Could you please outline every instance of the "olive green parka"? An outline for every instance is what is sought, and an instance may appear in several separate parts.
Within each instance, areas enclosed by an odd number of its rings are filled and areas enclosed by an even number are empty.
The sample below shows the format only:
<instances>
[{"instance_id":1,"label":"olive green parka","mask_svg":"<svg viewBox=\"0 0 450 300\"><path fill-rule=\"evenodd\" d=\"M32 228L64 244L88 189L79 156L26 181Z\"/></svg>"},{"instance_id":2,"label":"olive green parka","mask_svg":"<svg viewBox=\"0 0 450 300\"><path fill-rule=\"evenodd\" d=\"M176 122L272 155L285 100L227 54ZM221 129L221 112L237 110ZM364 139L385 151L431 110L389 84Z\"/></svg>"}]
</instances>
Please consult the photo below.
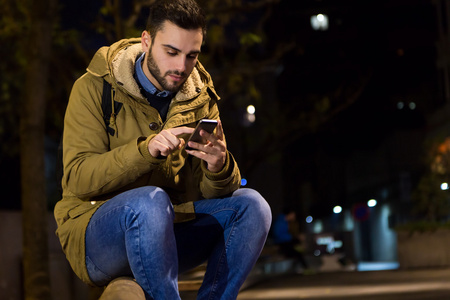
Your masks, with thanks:
<instances>
[{"instance_id":1,"label":"olive green parka","mask_svg":"<svg viewBox=\"0 0 450 300\"><path fill-rule=\"evenodd\" d=\"M143 53L140 38L119 41L109 47L103 47L98 50L88 67L87 72L75 82L69 99L64 122L63 147L63 165L64 175L62 181L63 194L61 200L55 206L54 214L58 227L56 233L68 260L77 276L86 283L92 284L87 272L85 262L85 231L91 217L98 207L115 195L128 190L144 186L157 186L162 188L169 194L175 210L175 222L191 219L195 216L193 202L201 199L216 198L230 194L240 187L240 175L238 167L232 155L228 152L224 168L218 173L212 173L207 170L205 162L187 154L184 150L177 150L166 158L155 158L150 155L147 149L149 141L162 130L180 126L194 127L200 119L220 119L217 104L218 98L210 76L199 62L183 86L170 103L167 119L163 122L157 110L150 106L147 100L141 95L138 85L133 77L136 59ZM104 79L112 85L113 100L124 104L118 113L113 112L110 120L115 136L108 134L102 113L101 102ZM180 136L186 140L189 136Z\"/></svg>"}]
</instances>

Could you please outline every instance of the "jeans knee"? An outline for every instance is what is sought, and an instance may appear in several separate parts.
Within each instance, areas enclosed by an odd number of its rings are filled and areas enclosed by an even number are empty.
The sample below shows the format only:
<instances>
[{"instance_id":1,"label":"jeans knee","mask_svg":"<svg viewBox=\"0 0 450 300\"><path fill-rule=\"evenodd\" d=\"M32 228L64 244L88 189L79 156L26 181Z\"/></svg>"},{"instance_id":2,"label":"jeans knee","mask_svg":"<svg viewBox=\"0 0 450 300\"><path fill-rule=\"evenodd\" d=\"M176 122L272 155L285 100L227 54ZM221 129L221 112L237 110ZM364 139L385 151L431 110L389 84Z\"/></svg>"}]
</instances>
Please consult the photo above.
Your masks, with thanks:
<instances>
[{"instance_id":1,"label":"jeans knee","mask_svg":"<svg viewBox=\"0 0 450 300\"><path fill-rule=\"evenodd\" d=\"M126 200L126 206L128 206L133 210L136 215L141 216L155 220L155 222L162 222L166 219L169 223L173 222L174 214L173 207L171 203L170 199L168 195L163 189L156 187L150 186L138 188L127 192L123 195Z\"/></svg>"},{"instance_id":2,"label":"jeans knee","mask_svg":"<svg viewBox=\"0 0 450 300\"><path fill-rule=\"evenodd\" d=\"M248 212L248 217L254 218L254 222L256 222L260 225L264 225L259 227L266 235L269 232L272 220L272 215L270 207L268 203L260 193L252 189L244 188L236 191L232 196L236 196L241 197L240 202L246 206L246 212Z\"/></svg>"}]
</instances>

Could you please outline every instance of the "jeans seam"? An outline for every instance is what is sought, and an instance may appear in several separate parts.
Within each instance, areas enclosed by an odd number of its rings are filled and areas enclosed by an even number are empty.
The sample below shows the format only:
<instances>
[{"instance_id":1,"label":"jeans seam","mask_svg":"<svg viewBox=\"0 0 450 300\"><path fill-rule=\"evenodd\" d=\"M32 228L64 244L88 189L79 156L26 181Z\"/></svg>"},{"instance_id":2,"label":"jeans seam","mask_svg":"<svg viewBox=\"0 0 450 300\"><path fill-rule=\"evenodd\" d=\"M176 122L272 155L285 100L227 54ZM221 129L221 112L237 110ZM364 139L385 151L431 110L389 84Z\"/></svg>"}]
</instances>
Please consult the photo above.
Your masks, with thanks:
<instances>
[{"instance_id":1,"label":"jeans seam","mask_svg":"<svg viewBox=\"0 0 450 300\"><path fill-rule=\"evenodd\" d=\"M151 288L148 279L148 275L146 271L143 267L143 261L141 253L141 247L140 238L141 240L140 234L140 230L139 221L138 221L136 212L130 206L126 205L123 206L125 206L130 209L130 210L133 214L133 218L136 218L135 220L137 227L137 247L137 251L138 251L137 255L139 258L139 272L143 274L144 276L145 284L147 285L148 289L146 289L150 295L151 299L153 296L151 293ZM128 228L127 228L126 232L130 229Z\"/></svg>"},{"instance_id":2,"label":"jeans seam","mask_svg":"<svg viewBox=\"0 0 450 300\"><path fill-rule=\"evenodd\" d=\"M237 218L235 222L233 222L233 224L230 230L230 233L224 246L224 249L221 254L219 259L217 272L215 272L214 278L212 282L211 289L211 290L209 294L208 299L214 299L215 292L218 280L216 279L220 278L219 273L223 264L223 260L227 258L227 255L226 255L229 243L234 235L235 230L235 224L240 220L239 216L238 211L232 208L228 208L226 209L222 209L212 212L211 215L215 215L214 214L222 211L231 210L236 214Z\"/></svg>"}]
</instances>

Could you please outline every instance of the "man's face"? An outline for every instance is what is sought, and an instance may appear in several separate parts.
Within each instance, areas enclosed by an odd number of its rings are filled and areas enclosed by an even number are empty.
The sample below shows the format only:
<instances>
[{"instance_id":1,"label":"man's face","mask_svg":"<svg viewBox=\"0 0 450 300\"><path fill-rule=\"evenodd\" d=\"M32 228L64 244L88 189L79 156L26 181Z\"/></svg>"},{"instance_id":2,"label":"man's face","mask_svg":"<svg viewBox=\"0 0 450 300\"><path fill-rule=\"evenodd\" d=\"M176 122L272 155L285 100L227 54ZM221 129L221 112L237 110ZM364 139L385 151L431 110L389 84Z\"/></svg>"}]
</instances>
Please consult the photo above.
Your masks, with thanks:
<instances>
[{"instance_id":1,"label":"man's face","mask_svg":"<svg viewBox=\"0 0 450 300\"><path fill-rule=\"evenodd\" d=\"M151 38L148 32L144 31L142 35L142 43L143 49L147 54L144 61L143 68L145 74L158 90L165 90L173 92L177 92L186 80L194 68L197 61L203 39L202 31L200 28L195 30L186 30L179 27L170 22L166 21L161 31L158 31L152 42Z\"/></svg>"}]
</instances>

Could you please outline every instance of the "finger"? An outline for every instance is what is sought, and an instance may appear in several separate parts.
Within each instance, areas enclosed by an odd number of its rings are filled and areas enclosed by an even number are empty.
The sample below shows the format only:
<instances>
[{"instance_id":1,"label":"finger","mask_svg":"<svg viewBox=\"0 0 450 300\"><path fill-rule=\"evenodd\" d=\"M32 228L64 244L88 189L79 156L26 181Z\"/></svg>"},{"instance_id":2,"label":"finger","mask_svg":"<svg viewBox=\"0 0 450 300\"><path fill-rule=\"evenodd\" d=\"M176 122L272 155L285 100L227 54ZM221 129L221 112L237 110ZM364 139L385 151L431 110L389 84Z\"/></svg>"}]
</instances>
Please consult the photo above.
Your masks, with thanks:
<instances>
[{"instance_id":1,"label":"finger","mask_svg":"<svg viewBox=\"0 0 450 300\"><path fill-rule=\"evenodd\" d=\"M217 172L221 170L222 169L225 162L226 153L224 152L220 152L214 151L214 153L209 153L204 151L194 150L186 150L188 154L192 155L206 162L208 170L212 171L213 172Z\"/></svg>"},{"instance_id":2,"label":"finger","mask_svg":"<svg viewBox=\"0 0 450 300\"><path fill-rule=\"evenodd\" d=\"M210 134L206 132L201 136L204 137L208 142L205 144L199 144L206 148L212 148L216 149L220 151L224 151L226 148L226 146L223 140L223 131L222 134L222 138L220 138L215 134Z\"/></svg>"},{"instance_id":3,"label":"finger","mask_svg":"<svg viewBox=\"0 0 450 300\"><path fill-rule=\"evenodd\" d=\"M194 130L194 128L184 126L182 127L177 127L169 129L168 130L169 132L175 136L178 136L184 134L192 134Z\"/></svg>"},{"instance_id":4,"label":"finger","mask_svg":"<svg viewBox=\"0 0 450 300\"><path fill-rule=\"evenodd\" d=\"M180 138L179 138L170 131L169 130L165 130L161 132L160 132L159 136L161 143L165 144L166 145L171 149L173 149L177 148L180 144L181 143Z\"/></svg>"},{"instance_id":5,"label":"finger","mask_svg":"<svg viewBox=\"0 0 450 300\"><path fill-rule=\"evenodd\" d=\"M156 139L156 137L149 143L148 148L148 149L150 153L153 157L157 157L161 155L165 156L169 155L167 154L170 150L167 146Z\"/></svg>"},{"instance_id":6,"label":"finger","mask_svg":"<svg viewBox=\"0 0 450 300\"><path fill-rule=\"evenodd\" d=\"M214 133L210 133L204 130L201 130L199 133L201 137L205 138L208 141L214 143L217 141L217 138Z\"/></svg>"},{"instance_id":7,"label":"finger","mask_svg":"<svg viewBox=\"0 0 450 300\"><path fill-rule=\"evenodd\" d=\"M184 146L186 142L185 141L183 138L180 138L180 143L178 147L178 149L182 149Z\"/></svg>"},{"instance_id":8,"label":"finger","mask_svg":"<svg viewBox=\"0 0 450 300\"><path fill-rule=\"evenodd\" d=\"M216 135L219 140L223 140L224 138L223 128L222 125L221 120L218 120L218 123L216 129Z\"/></svg>"}]
</instances>

